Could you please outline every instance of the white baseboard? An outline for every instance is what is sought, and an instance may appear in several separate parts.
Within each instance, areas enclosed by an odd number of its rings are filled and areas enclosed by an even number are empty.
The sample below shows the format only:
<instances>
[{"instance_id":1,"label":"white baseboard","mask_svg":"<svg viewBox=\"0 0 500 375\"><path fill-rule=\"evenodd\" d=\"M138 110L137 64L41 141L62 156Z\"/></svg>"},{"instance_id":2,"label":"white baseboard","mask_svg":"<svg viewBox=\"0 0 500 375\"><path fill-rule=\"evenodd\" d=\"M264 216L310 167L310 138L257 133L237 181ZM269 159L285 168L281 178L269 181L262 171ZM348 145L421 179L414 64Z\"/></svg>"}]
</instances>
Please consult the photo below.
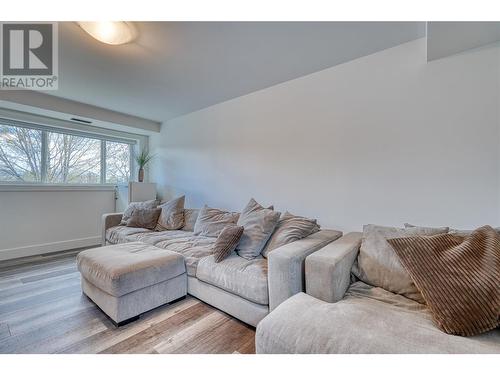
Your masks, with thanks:
<instances>
[{"instance_id":1,"label":"white baseboard","mask_svg":"<svg viewBox=\"0 0 500 375\"><path fill-rule=\"evenodd\" d=\"M101 236L96 236L94 237L80 238L78 239L55 242L14 248L4 249L0 249L0 261L5 260L29 256L38 255L67 250L90 246L99 245L101 242Z\"/></svg>"}]
</instances>

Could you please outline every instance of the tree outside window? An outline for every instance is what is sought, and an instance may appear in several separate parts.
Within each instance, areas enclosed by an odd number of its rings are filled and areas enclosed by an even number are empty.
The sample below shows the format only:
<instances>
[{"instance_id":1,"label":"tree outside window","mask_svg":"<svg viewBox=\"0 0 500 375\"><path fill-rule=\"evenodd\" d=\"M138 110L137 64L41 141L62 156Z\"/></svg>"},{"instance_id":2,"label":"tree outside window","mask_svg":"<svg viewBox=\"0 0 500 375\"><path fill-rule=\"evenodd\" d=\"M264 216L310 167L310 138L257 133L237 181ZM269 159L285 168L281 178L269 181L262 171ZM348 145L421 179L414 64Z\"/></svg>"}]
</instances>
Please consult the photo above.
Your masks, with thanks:
<instances>
[{"instance_id":1,"label":"tree outside window","mask_svg":"<svg viewBox=\"0 0 500 375\"><path fill-rule=\"evenodd\" d=\"M106 183L111 184L126 183L130 180L131 170L131 156L132 146L128 143L88 137L77 135L38 129L0 124L0 182L40 183L61 184L95 184Z\"/></svg>"}]
</instances>

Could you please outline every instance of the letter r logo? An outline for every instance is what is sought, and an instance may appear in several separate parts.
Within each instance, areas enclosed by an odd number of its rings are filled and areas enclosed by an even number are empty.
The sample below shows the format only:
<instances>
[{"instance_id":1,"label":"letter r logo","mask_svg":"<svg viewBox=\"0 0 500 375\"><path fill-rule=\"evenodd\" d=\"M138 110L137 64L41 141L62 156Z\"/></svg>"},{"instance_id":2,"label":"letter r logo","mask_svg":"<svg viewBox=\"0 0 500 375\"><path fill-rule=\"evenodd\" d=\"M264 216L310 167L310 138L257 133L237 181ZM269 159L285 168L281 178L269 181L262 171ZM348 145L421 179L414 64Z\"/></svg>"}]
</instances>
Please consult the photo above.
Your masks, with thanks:
<instances>
[{"instance_id":1,"label":"letter r logo","mask_svg":"<svg viewBox=\"0 0 500 375\"><path fill-rule=\"evenodd\" d=\"M28 24L16 24L4 23L2 26L2 48L3 56L2 65L3 75L13 75L17 76L34 75L53 75L53 33L52 24L44 24L40 23Z\"/></svg>"}]
</instances>

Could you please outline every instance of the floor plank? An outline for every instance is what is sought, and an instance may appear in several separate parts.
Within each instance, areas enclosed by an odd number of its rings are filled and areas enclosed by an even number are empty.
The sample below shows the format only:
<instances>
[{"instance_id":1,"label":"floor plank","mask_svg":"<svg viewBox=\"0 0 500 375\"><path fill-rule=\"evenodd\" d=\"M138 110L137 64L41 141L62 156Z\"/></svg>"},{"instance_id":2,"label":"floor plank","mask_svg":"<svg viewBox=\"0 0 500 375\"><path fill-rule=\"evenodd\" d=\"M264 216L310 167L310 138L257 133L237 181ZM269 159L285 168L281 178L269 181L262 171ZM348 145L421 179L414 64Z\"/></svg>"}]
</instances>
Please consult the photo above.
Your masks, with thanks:
<instances>
[{"instance_id":1,"label":"floor plank","mask_svg":"<svg viewBox=\"0 0 500 375\"><path fill-rule=\"evenodd\" d=\"M11 336L10 329L10 327L5 323L0 323L0 339L4 338L9 337Z\"/></svg>"},{"instance_id":2,"label":"floor plank","mask_svg":"<svg viewBox=\"0 0 500 375\"><path fill-rule=\"evenodd\" d=\"M118 353L118 344L127 340L146 329L162 321L175 314L180 313L189 307L199 302L195 299L191 298L177 303L171 308L166 308L156 309L143 315L139 321L133 324L124 326L114 329L103 331L82 340L78 340L61 351L61 353L70 353L74 354L90 352L97 353L109 351L113 346Z\"/></svg>"},{"instance_id":3,"label":"floor plank","mask_svg":"<svg viewBox=\"0 0 500 375\"><path fill-rule=\"evenodd\" d=\"M2 262L0 266L0 353L243 353L255 353L254 337L255 329L191 296L170 305L163 306L143 314L139 320L118 328L85 296L81 293L80 280L75 261L76 255L80 250L69 251Z\"/></svg>"},{"instance_id":4,"label":"floor plank","mask_svg":"<svg viewBox=\"0 0 500 375\"><path fill-rule=\"evenodd\" d=\"M219 311L213 311L210 314L186 329L181 331L167 340L154 347L155 351L159 353L169 354L196 353L202 354L221 353L233 353L239 346L241 342L248 339L250 333L253 337L253 332L236 320Z\"/></svg>"}]
</instances>

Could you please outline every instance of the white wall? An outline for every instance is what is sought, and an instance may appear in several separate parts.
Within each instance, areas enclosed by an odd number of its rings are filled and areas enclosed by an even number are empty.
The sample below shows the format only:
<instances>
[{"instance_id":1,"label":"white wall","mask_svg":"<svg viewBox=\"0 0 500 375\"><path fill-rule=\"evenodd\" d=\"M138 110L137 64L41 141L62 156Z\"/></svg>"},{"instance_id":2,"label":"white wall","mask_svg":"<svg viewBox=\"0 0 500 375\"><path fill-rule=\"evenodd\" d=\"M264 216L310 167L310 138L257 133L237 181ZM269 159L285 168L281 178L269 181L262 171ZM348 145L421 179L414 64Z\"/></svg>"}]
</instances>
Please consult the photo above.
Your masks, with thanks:
<instances>
[{"instance_id":1,"label":"white wall","mask_svg":"<svg viewBox=\"0 0 500 375\"><path fill-rule=\"evenodd\" d=\"M499 89L500 48L496 47L482 49L427 63L425 39L421 39L216 105L167 122L160 135L151 137L151 147L159 156L154 165L152 181L159 183L163 197L186 193L188 206L210 205L240 210L252 196L264 204L274 204L277 209L317 218L323 226L347 230L358 230L367 222L399 226L405 221L426 225L447 225L468 228L487 223L495 225L500 224Z\"/></svg>"},{"instance_id":2,"label":"white wall","mask_svg":"<svg viewBox=\"0 0 500 375\"><path fill-rule=\"evenodd\" d=\"M7 259L100 244L101 214L115 211L115 195L113 190L101 191L63 188L51 190L47 187L40 187L38 192L31 189L24 191L7 191L9 187L0 187L0 261Z\"/></svg>"}]
</instances>

